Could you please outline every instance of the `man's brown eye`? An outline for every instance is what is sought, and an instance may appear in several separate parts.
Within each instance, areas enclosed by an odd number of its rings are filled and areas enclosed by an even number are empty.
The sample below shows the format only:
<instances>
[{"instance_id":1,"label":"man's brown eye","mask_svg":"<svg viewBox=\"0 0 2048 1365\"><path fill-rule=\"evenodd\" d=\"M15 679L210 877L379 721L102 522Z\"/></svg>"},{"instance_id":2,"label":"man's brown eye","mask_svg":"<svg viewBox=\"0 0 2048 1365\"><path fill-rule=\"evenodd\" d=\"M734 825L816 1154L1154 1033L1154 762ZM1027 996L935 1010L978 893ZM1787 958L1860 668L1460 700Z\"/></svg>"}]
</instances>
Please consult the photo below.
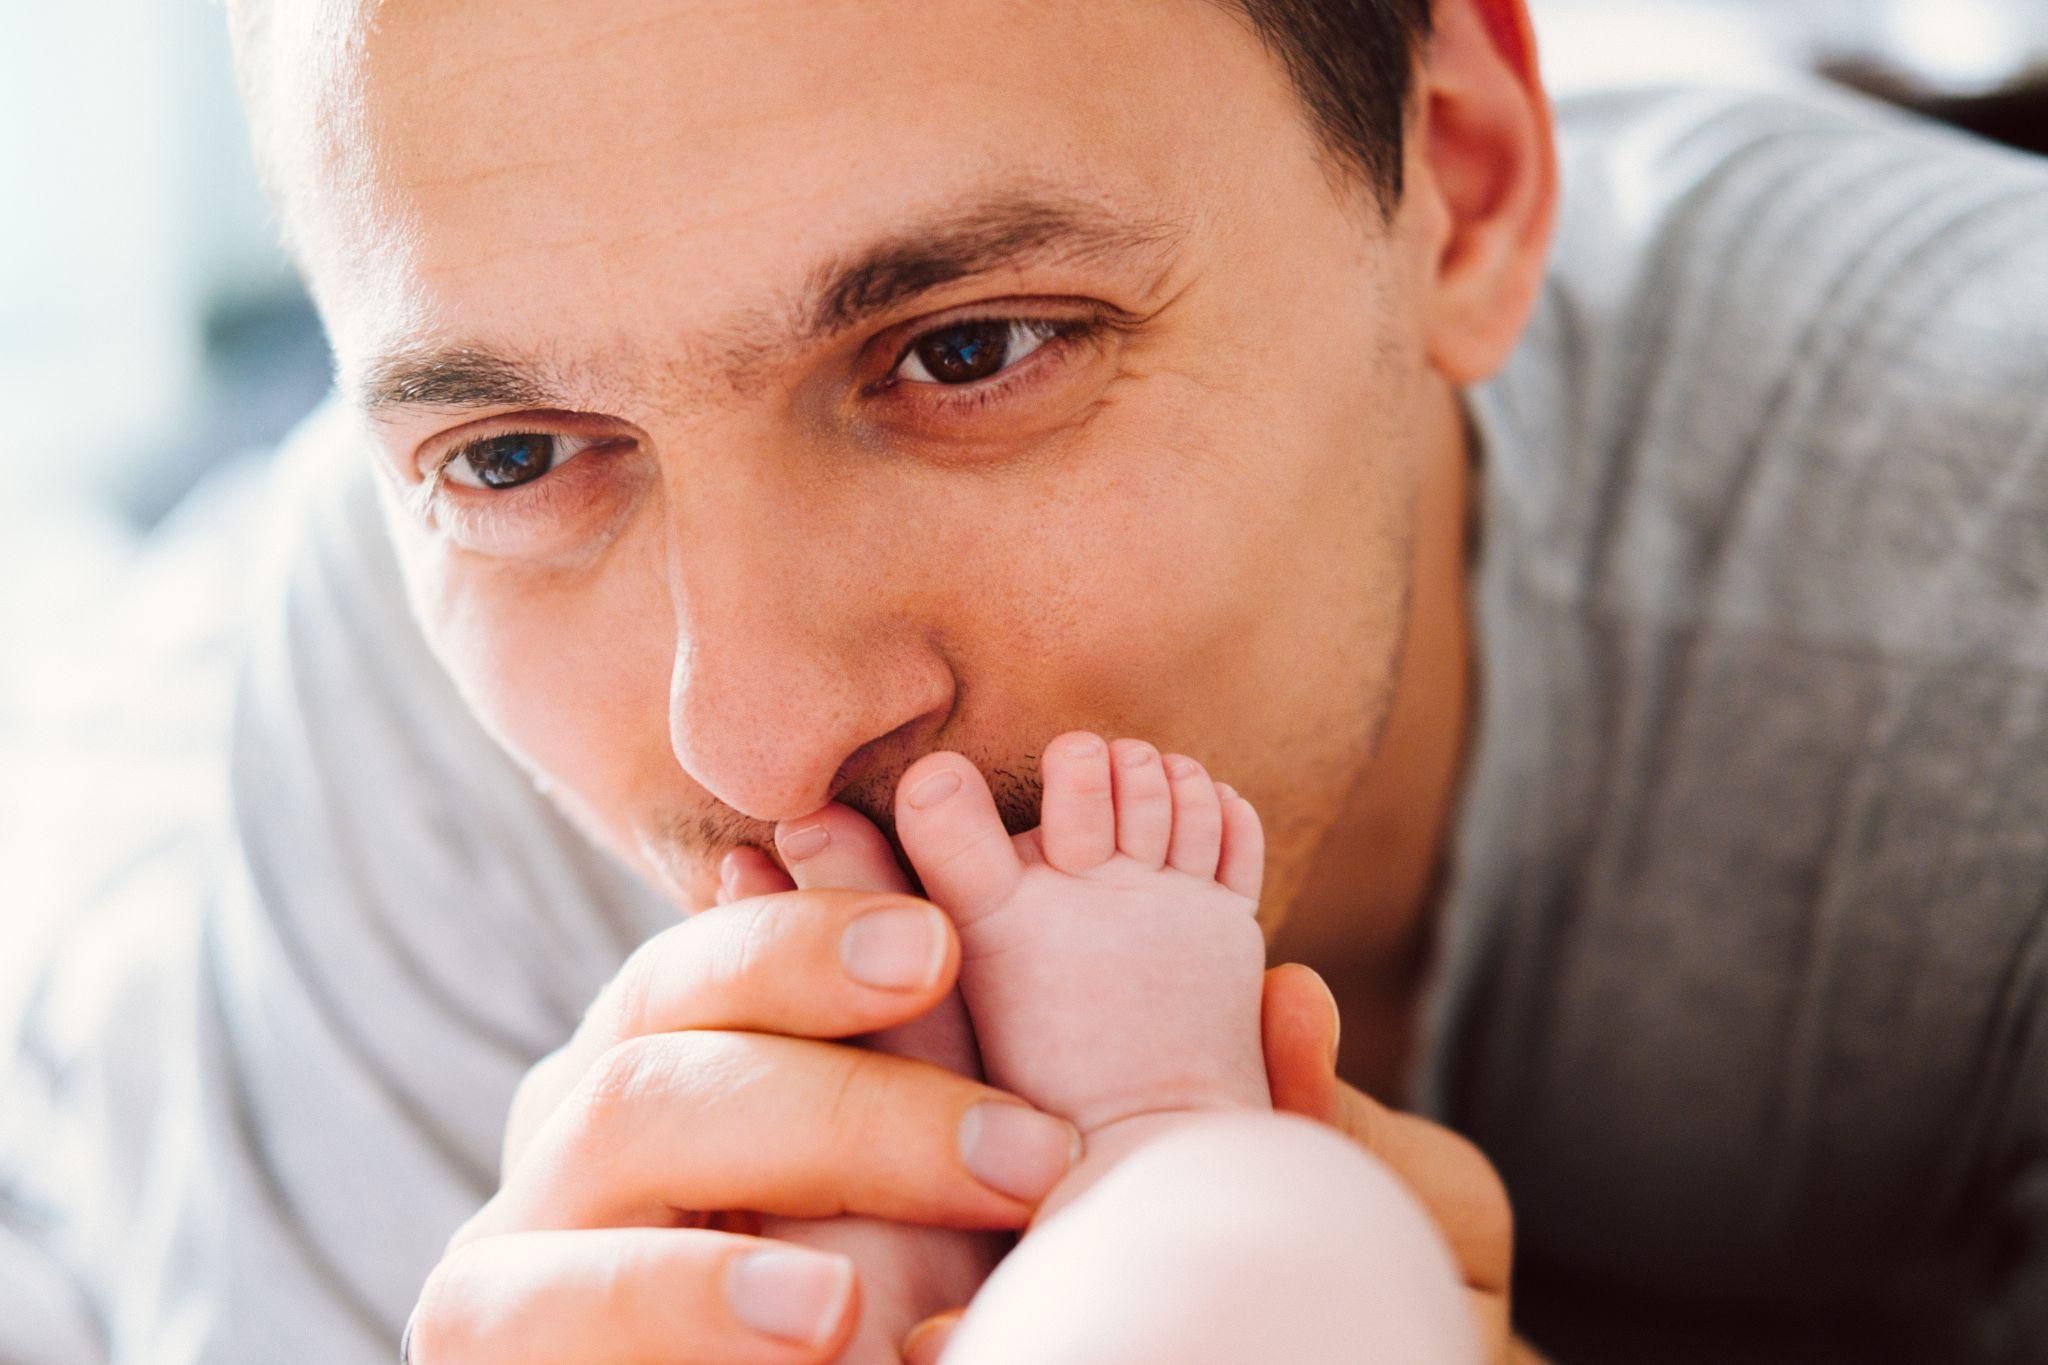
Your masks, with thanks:
<instances>
[{"instance_id":1,"label":"man's brown eye","mask_svg":"<svg viewBox=\"0 0 2048 1365\"><path fill-rule=\"evenodd\" d=\"M449 463L448 472L453 481L467 486L501 489L528 483L547 473L557 462L557 437L538 433L513 433L484 439L467 446Z\"/></svg>"},{"instance_id":2,"label":"man's brown eye","mask_svg":"<svg viewBox=\"0 0 2048 1365\"><path fill-rule=\"evenodd\" d=\"M965 322L936 329L917 338L899 364L895 375L910 382L956 386L990 378L1032 354L1059 330L1055 325L1043 321L1015 319L991 319Z\"/></svg>"},{"instance_id":3,"label":"man's brown eye","mask_svg":"<svg viewBox=\"0 0 2048 1365\"><path fill-rule=\"evenodd\" d=\"M1008 356L1010 326L1009 322L987 321L959 325L928 334L915 344L914 353L937 383L960 384L983 379L1001 370Z\"/></svg>"}]
</instances>

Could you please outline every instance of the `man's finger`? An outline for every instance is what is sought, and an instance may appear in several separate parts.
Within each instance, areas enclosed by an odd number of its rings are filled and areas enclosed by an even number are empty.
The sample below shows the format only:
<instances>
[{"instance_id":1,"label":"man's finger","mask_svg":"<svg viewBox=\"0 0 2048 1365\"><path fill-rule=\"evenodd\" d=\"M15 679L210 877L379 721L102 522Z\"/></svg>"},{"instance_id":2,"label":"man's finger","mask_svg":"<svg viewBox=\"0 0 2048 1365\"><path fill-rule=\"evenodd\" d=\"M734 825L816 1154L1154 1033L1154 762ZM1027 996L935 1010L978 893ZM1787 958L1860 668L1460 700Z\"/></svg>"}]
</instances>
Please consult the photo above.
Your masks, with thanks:
<instances>
[{"instance_id":1,"label":"man's finger","mask_svg":"<svg viewBox=\"0 0 2048 1365\"><path fill-rule=\"evenodd\" d=\"M709 908L653 937L636 950L595 1000L569 1042L530 1069L515 1095L506 1131L504 1165L508 1170L563 1096L608 1049L634 1036L691 1029L745 1031L820 1038L854 1037L922 1016L950 991L958 969L958 940L950 920L931 904L903 894L812 890L787 892Z\"/></svg>"},{"instance_id":2,"label":"man's finger","mask_svg":"<svg viewBox=\"0 0 2048 1365\"><path fill-rule=\"evenodd\" d=\"M906 1335L901 1348L904 1365L937 1365L946 1344L953 1334L963 1314L962 1310L954 1310L925 1319Z\"/></svg>"},{"instance_id":3,"label":"man's finger","mask_svg":"<svg viewBox=\"0 0 2048 1365\"><path fill-rule=\"evenodd\" d=\"M1266 972L1262 1002L1262 1038L1273 1107L1331 1125L1338 1119L1335 1066L1339 1028L1336 1001L1319 975L1305 965L1294 963L1275 967Z\"/></svg>"},{"instance_id":4,"label":"man's finger","mask_svg":"<svg viewBox=\"0 0 2048 1365\"><path fill-rule=\"evenodd\" d=\"M596 1342L604 1358L694 1365L708 1361L744 1365L806 1365L835 1358L858 1318L858 1286L853 1266L843 1257L711 1230L606 1229L514 1234L483 1239L450 1254L429 1278L413 1317L408 1354L410 1365L541 1365L588 1358Z\"/></svg>"},{"instance_id":5,"label":"man's finger","mask_svg":"<svg viewBox=\"0 0 2048 1365\"><path fill-rule=\"evenodd\" d=\"M1490 1161L1469 1140L1437 1124L1387 1108L1344 1082L1338 1081L1338 1127L1379 1158L1410 1188L1444 1233L1472 1289L1504 1294L1510 1283L1513 1235L1512 1208L1504 1185Z\"/></svg>"},{"instance_id":6,"label":"man's finger","mask_svg":"<svg viewBox=\"0 0 2048 1365\"><path fill-rule=\"evenodd\" d=\"M973 1228L1017 1228L1078 1155L1079 1137L1071 1124L931 1064L837 1044L764 1035L695 1031L633 1038L606 1053L533 1137L499 1193L458 1236L459 1241L519 1230L642 1225L670 1221L675 1210L743 1209L803 1219L862 1214L899 1221Z\"/></svg>"},{"instance_id":7,"label":"man's finger","mask_svg":"<svg viewBox=\"0 0 2048 1365\"><path fill-rule=\"evenodd\" d=\"M913 1017L942 995L957 971L958 944L949 919L933 905L906 894L814 889L789 891L706 909L642 944L596 999L574 1041L592 1056L629 1037L688 1029L722 1029L818 1037L845 1037Z\"/></svg>"},{"instance_id":8,"label":"man's finger","mask_svg":"<svg viewBox=\"0 0 2048 1365\"><path fill-rule=\"evenodd\" d=\"M1266 1056L1275 1107L1332 1124L1380 1159L1408 1186L1447 1237L1470 1285L1478 1293L1502 1299L1495 1316L1504 1318L1512 1259L1512 1211L1505 1188L1489 1160L1466 1139L1435 1123L1389 1109L1335 1076L1337 1030L1334 1000L1317 974L1300 964L1287 964L1267 972L1263 1013Z\"/></svg>"}]
</instances>

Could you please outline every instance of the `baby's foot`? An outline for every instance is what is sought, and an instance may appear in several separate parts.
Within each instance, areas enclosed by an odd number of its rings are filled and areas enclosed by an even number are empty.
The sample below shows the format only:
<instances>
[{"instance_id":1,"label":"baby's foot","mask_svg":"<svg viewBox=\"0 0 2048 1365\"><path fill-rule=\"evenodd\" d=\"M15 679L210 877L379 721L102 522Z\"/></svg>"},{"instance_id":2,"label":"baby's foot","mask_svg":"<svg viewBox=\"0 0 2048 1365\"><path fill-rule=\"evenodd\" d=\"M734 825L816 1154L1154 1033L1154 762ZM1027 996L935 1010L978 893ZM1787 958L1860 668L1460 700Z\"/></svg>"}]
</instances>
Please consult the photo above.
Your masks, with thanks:
<instances>
[{"instance_id":1,"label":"baby's foot","mask_svg":"<svg viewBox=\"0 0 2048 1365\"><path fill-rule=\"evenodd\" d=\"M930 754L906 772L896 795L897 834L929 897L955 917L962 942L961 985L990 1081L1075 1122L1085 1135L1135 1115L1217 1107L1268 1106L1268 1091L1259 1039L1264 940L1254 917L1263 867L1263 834L1251 805L1221 789L1192 758L1161 755L1149 744L1074 732L1051 742L1042 758L1043 799L1041 827L1014 837L1007 833L979 770L959 753Z\"/></svg>"}]
</instances>

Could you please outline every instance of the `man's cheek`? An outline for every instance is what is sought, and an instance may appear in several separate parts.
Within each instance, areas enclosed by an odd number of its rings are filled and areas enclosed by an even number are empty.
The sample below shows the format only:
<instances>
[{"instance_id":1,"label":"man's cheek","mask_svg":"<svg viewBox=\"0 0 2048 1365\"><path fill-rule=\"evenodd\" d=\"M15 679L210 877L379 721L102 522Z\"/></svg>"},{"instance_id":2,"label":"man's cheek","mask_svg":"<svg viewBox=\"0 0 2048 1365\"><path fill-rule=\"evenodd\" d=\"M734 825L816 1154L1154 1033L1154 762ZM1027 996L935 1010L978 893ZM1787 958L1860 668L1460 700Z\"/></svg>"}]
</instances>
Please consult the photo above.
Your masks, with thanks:
<instances>
[{"instance_id":1,"label":"man's cheek","mask_svg":"<svg viewBox=\"0 0 2048 1365\"><path fill-rule=\"evenodd\" d=\"M430 639L467 705L490 734L528 770L579 797L596 814L610 824L667 758L666 695L671 650L661 616L624 621L599 582L571 585L542 583L516 569L443 563L437 572L422 575L419 596Z\"/></svg>"}]
</instances>

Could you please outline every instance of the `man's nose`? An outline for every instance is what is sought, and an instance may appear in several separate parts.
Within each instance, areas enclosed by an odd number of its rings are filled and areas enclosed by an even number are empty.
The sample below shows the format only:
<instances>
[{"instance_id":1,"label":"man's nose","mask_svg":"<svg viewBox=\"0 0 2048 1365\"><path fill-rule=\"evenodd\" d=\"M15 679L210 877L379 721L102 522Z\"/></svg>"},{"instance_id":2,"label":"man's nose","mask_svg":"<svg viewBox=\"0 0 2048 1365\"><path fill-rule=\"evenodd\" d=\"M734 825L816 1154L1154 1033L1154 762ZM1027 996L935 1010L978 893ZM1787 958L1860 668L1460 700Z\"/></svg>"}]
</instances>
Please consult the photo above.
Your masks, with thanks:
<instances>
[{"instance_id":1,"label":"man's nose","mask_svg":"<svg viewBox=\"0 0 2048 1365\"><path fill-rule=\"evenodd\" d=\"M712 796L746 816L769 822L808 814L874 767L910 761L950 713L955 693L951 672L926 631L888 590L889 569L840 536L779 533L764 536L701 534L675 537L670 555L670 595L677 613L677 646L671 681L669 720L672 751L685 772Z\"/></svg>"}]
</instances>

